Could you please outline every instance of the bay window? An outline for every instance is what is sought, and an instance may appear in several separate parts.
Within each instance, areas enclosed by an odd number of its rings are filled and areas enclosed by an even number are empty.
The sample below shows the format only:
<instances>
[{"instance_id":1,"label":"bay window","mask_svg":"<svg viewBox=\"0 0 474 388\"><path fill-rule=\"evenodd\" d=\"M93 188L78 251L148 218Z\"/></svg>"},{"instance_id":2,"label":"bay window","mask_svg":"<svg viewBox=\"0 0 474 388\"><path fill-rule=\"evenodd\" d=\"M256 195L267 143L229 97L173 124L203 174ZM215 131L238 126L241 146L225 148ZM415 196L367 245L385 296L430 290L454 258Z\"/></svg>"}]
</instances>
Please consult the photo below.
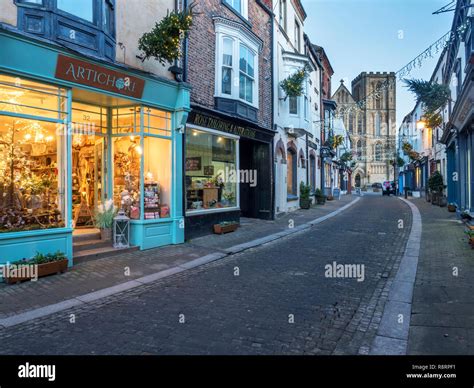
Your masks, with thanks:
<instances>
[{"instance_id":1,"label":"bay window","mask_svg":"<svg viewBox=\"0 0 474 388\"><path fill-rule=\"evenodd\" d=\"M79 18L83 19L92 23L93 19L94 0L84 0L80 1L74 0L57 0L57 8L62 11L66 12Z\"/></svg>"},{"instance_id":2,"label":"bay window","mask_svg":"<svg viewBox=\"0 0 474 388\"><path fill-rule=\"evenodd\" d=\"M250 103L253 103L253 86L255 82L254 77L254 66L255 56L246 46L241 44L240 47L240 66L239 87L240 85L239 94L239 98L244 100Z\"/></svg>"},{"instance_id":3,"label":"bay window","mask_svg":"<svg viewBox=\"0 0 474 388\"><path fill-rule=\"evenodd\" d=\"M223 38L222 69L222 94L232 95L232 68L233 44L233 40L227 38Z\"/></svg>"},{"instance_id":4,"label":"bay window","mask_svg":"<svg viewBox=\"0 0 474 388\"><path fill-rule=\"evenodd\" d=\"M243 33L240 29L216 21L216 35L217 39L216 46L216 68L220 70L216 72L216 84L215 96L224 98L236 100L258 109L258 53L261 46L256 37L254 42L247 33Z\"/></svg>"}]
</instances>

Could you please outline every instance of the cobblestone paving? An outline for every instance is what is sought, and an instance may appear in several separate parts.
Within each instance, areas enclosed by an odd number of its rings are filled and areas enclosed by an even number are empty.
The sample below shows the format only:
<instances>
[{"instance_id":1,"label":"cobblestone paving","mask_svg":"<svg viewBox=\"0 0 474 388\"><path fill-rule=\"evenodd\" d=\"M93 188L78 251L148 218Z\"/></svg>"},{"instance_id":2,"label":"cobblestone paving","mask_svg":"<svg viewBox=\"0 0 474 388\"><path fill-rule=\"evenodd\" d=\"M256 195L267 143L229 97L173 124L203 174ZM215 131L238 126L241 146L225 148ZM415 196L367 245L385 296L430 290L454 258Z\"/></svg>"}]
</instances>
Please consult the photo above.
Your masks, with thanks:
<instances>
[{"instance_id":1,"label":"cobblestone paving","mask_svg":"<svg viewBox=\"0 0 474 388\"><path fill-rule=\"evenodd\" d=\"M396 272L408 235L411 223L411 212L405 204L393 197L367 196L343 213L308 230L218 261L97 302L0 331L0 354L366 354L378 328L391 280ZM340 264L365 264L365 280L359 283L356 279L326 278L324 266L335 261ZM405 228L398 229L398 219L403 219ZM73 314L76 322L70 322ZM238 268L239 276L234 275Z\"/></svg>"}]
</instances>

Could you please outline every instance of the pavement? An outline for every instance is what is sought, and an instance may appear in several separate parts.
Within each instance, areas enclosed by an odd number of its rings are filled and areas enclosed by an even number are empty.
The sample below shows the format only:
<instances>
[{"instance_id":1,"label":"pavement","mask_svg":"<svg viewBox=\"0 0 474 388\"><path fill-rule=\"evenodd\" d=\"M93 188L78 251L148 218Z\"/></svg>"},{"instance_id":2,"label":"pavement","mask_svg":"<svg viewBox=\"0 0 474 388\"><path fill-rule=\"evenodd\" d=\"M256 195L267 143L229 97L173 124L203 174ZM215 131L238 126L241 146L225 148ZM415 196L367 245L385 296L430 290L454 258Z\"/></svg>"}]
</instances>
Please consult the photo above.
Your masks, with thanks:
<instances>
[{"instance_id":1,"label":"pavement","mask_svg":"<svg viewBox=\"0 0 474 388\"><path fill-rule=\"evenodd\" d=\"M449 213L446 207L433 206L424 199L412 199L411 201L420 210L423 227L419 260L413 298L413 303L408 342L408 354L417 355L474 355L474 251L468 244L463 225L458 219L455 213Z\"/></svg>"},{"instance_id":2,"label":"pavement","mask_svg":"<svg viewBox=\"0 0 474 388\"><path fill-rule=\"evenodd\" d=\"M280 354L303 355L434 354L474 354L474 296L473 289L474 255L463 232L463 226L454 215L421 199L406 200L371 193L342 199L311 210L294 212L271 222L244 220L239 231L224 236L210 235L182 245L126 254L79 265L66 274L42 279L35 283L0 287L4 318L0 319L0 354L57 355L116 354L120 355L177 354ZM330 271L337 264L363 270L338 273ZM130 277L123 274L127 265L132 270ZM35 303L40 308L30 309Z\"/></svg>"},{"instance_id":3,"label":"pavement","mask_svg":"<svg viewBox=\"0 0 474 388\"><path fill-rule=\"evenodd\" d=\"M14 285L0 284L0 326L10 326L108 296L163 278L188 269L265 243L299 231L312 225L308 224L317 219L321 222L329 215L334 215L359 197L347 195L338 200L329 201L323 206L315 206L308 210L300 210L284 215L273 221L267 221L243 218L239 229L235 232L222 235L209 235L181 244L143 251L135 251L77 264L65 274L41 278L36 282L27 282Z\"/></svg>"},{"instance_id":4,"label":"pavement","mask_svg":"<svg viewBox=\"0 0 474 388\"><path fill-rule=\"evenodd\" d=\"M221 252L226 247L220 243L217 254L225 254L221 258L106 296L0 330L0 354L303 354L318 355L369 354L380 325L388 298L406 249L411 229L412 213L409 207L397 198L366 195L346 209L344 202L335 202L307 212L297 212L274 222L290 233L232 254ZM327 272L337 264L363 269L356 278L356 272ZM230 248L241 244L230 235L225 237L232 240ZM189 244L196 249L201 243L195 240ZM292 220L297 220L295 228L288 228ZM250 234L261 241L263 235ZM401 219L405 227L398 227Z\"/></svg>"}]
</instances>

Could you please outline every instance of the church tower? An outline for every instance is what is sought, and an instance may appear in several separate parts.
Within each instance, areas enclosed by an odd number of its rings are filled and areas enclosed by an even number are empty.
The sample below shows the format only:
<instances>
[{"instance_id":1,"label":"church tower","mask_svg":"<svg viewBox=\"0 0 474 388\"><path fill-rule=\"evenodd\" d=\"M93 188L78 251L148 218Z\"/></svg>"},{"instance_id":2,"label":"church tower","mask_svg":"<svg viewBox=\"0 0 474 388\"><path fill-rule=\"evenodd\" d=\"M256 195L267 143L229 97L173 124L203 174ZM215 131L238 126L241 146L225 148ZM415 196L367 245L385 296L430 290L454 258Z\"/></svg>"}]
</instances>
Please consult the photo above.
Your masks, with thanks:
<instances>
[{"instance_id":1,"label":"church tower","mask_svg":"<svg viewBox=\"0 0 474 388\"><path fill-rule=\"evenodd\" d=\"M341 80L340 86L334 94L333 99L337 102L339 115L340 113L351 136L354 153L353 159L356 163L352 173L353 185L361 187L370 185L377 182L381 183L385 180L394 180L394 173L393 162L396 158L396 82L395 73L363 72L352 81L350 92Z\"/></svg>"}]
</instances>

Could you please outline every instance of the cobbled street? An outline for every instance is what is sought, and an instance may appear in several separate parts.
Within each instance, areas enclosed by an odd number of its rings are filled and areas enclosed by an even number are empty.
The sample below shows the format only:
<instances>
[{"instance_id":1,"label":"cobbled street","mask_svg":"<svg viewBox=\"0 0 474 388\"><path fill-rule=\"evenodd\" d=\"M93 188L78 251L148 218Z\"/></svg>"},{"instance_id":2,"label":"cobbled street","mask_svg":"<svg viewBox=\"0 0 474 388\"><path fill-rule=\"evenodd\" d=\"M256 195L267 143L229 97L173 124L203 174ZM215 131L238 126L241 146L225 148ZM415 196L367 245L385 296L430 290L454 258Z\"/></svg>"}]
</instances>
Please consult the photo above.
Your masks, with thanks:
<instances>
[{"instance_id":1,"label":"cobbled street","mask_svg":"<svg viewBox=\"0 0 474 388\"><path fill-rule=\"evenodd\" d=\"M366 195L358 202L340 214L309 229L264 245L111 297L16 326L0 330L0 354L8 354L209 354L368 354L379 325L390 285L396 273L410 231L412 215L408 206L396 198ZM363 264L364 278L325 278L325 265L342 264Z\"/></svg>"}]
</instances>

